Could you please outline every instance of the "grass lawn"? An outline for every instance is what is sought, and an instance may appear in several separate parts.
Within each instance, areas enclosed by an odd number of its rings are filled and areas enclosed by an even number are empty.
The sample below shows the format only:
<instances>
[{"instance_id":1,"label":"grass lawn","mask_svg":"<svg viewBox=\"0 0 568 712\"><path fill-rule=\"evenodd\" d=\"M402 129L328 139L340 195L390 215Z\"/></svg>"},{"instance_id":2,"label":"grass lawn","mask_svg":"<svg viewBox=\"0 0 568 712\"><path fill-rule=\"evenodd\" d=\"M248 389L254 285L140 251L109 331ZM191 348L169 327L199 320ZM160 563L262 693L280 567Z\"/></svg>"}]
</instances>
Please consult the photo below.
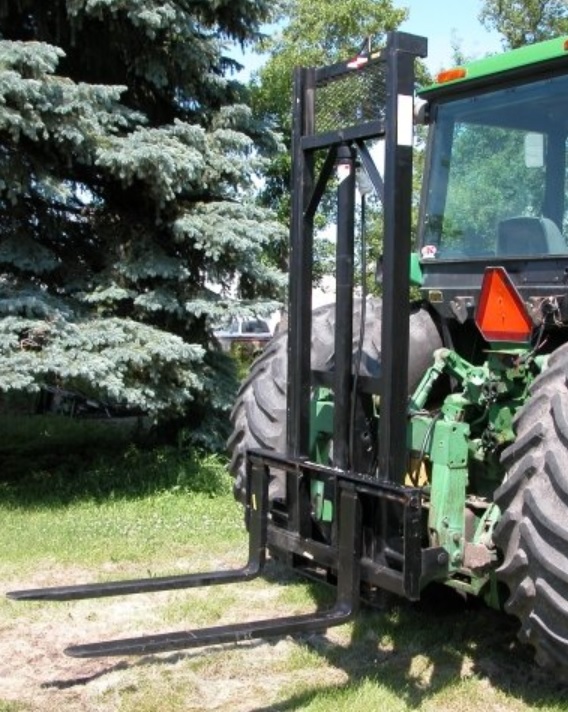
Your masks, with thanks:
<instances>
[{"instance_id":1,"label":"grass lawn","mask_svg":"<svg viewBox=\"0 0 568 712\"><path fill-rule=\"evenodd\" d=\"M275 563L270 563L264 578L242 585L62 603L17 603L0 597L0 712L38 710L148 712L156 710L331 710L448 710L568 710L567 689L534 667L530 651L517 643L515 622L499 614L435 591L418 606L390 599L383 610L363 611L353 622L328 632L267 642L259 641L133 658L73 659L63 655L65 645L311 611L332 601L332 591L295 578ZM0 485L0 571L3 591L26 587L178 573L236 566L245 560L247 544L239 508L232 499L229 477L220 458L193 459L174 450L143 452L127 446L109 458L78 457L75 471L29 466L20 478L10 477Z\"/></svg>"}]
</instances>

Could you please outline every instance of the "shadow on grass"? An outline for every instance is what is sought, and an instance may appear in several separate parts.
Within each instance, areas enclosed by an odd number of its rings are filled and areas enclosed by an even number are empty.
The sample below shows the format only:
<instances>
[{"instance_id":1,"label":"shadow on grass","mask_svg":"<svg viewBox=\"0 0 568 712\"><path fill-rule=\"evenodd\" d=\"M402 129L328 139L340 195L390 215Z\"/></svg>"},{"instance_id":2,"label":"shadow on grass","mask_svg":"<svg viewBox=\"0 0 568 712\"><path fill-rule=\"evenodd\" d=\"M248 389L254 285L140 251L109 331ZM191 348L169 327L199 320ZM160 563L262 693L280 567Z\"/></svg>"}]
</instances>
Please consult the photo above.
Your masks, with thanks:
<instances>
[{"instance_id":1,"label":"shadow on grass","mask_svg":"<svg viewBox=\"0 0 568 712\"><path fill-rule=\"evenodd\" d=\"M348 645L335 644L326 635L310 634L295 638L299 643L314 651L334 667L345 671L349 679L343 684L317 687L296 693L288 699L257 711L284 712L290 710L320 708L324 702L357 700L365 706L363 689L367 684L379 686L393 693L409 709L417 709L434 696L468 679L484 680L508 697L538 709L543 707L561 710L566 710L566 686L536 666L531 647L520 644L516 636L518 624L513 618L488 608L477 600L466 600L443 586L433 586L424 593L422 602L414 604L386 594L382 611L364 607L353 621L351 636ZM332 605L334 594L321 585L313 584L313 597L321 607ZM472 709L480 706L472 700Z\"/></svg>"},{"instance_id":2,"label":"shadow on grass","mask_svg":"<svg viewBox=\"0 0 568 712\"><path fill-rule=\"evenodd\" d=\"M0 445L0 498L4 504L21 507L40 507L53 508L82 500L102 501L106 499L137 498L164 491L200 492L212 495L229 492L230 487L225 458L188 452L180 448L169 446L153 446L148 435L114 427L104 422L77 421L51 417L37 417L32 419L0 419L2 434Z\"/></svg>"},{"instance_id":3,"label":"shadow on grass","mask_svg":"<svg viewBox=\"0 0 568 712\"><path fill-rule=\"evenodd\" d=\"M469 679L486 682L502 693L514 704L519 702L534 708L566 710L566 687L535 667L530 649L516 640L517 623L509 617L485 607L477 601L466 601L442 586L429 589L420 604L411 604L392 596L385 597L383 610L364 608L353 621L348 643L334 643L327 635L307 634L295 637L296 642L313 651L330 666L344 671L349 678L345 683L325 685L316 683L280 702L257 708L257 712L284 712L301 709L323 709L336 704L340 710L352 702L360 709L371 709L374 704L374 690L380 687L395 695L405 709L419 709L435 696L448 692L452 705L451 687ZM151 665L171 665L183 660L215 656L218 650L245 647L251 656L263 655L258 649L264 641L249 640L229 645L174 652L166 655L150 655L110 664L92 676L50 681L45 686L63 689L85 684L119 669ZM269 584L285 587L305 580L276 562L268 561L264 577ZM307 582L308 591L319 608L327 608L333 605L335 590L320 584ZM484 702L472 699L470 709L478 709ZM460 700L467 698L467 691L457 691ZM317 679L318 667L313 669L313 679ZM370 685L371 691L364 691Z\"/></svg>"}]
</instances>

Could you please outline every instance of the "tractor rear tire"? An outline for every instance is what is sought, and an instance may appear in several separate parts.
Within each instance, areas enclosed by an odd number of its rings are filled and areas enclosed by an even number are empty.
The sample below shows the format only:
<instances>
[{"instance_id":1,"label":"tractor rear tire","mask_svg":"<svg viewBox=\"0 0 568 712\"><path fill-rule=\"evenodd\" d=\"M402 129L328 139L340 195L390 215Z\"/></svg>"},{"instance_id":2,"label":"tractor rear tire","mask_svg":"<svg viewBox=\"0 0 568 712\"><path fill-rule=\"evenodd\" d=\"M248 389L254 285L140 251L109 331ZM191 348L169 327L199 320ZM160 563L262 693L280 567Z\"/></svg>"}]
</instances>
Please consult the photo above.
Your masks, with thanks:
<instances>
[{"instance_id":1,"label":"tractor rear tire","mask_svg":"<svg viewBox=\"0 0 568 712\"><path fill-rule=\"evenodd\" d=\"M521 621L518 638L534 646L536 662L568 681L568 344L551 354L547 369L532 383L529 399L515 419L516 440L503 452L502 461L507 473L506 479L496 492L495 500L503 513L493 539L505 558L497 571L497 578L507 585L510 593L504 609Z\"/></svg>"},{"instance_id":2,"label":"tractor rear tire","mask_svg":"<svg viewBox=\"0 0 568 712\"><path fill-rule=\"evenodd\" d=\"M287 332L275 337L252 366L248 376L241 386L231 416L233 431L228 443L228 448L231 458L230 470L234 478L234 492L237 500L244 502L246 481L245 462L246 449L261 448L285 453L286 447L287 353ZM430 315L425 309L416 307L411 312L410 327L409 389L413 389L433 360L433 352L442 345L438 331ZM320 370L332 370L333 364L335 305L331 304L315 309L312 315L312 333L311 360L312 368ZM380 346L382 303L377 299L368 299L366 307L365 329L360 370L360 375L377 377L380 373L381 351ZM285 499L285 481L284 472L276 473L270 484L269 499ZM354 349L356 348L361 304L360 300L355 302L354 319Z\"/></svg>"}]
</instances>

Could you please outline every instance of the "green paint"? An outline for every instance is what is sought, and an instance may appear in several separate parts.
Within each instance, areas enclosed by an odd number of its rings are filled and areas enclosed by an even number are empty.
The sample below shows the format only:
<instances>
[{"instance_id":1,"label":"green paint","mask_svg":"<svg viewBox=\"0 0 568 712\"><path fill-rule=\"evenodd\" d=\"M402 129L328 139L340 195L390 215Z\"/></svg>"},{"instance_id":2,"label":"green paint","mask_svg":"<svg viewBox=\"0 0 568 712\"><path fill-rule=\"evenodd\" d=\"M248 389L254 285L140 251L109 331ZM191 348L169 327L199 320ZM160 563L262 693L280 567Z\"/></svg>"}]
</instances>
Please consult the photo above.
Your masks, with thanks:
<instances>
[{"instance_id":1,"label":"green paint","mask_svg":"<svg viewBox=\"0 0 568 712\"><path fill-rule=\"evenodd\" d=\"M334 412L333 393L330 389L319 388L314 390L314 395L311 402L310 435L310 452L312 460L321 464L328 464L330 447L332 441ZM322 522L331 522L333 518L333 503L331 499L325 497L325 483L319 480L312 479L310 483L310 494L313 519Z\"/></svg>"},{"instance_id":2,"label":"green paint","mask_svg":"<svg viewBox=\"0 0 568 712\"><path fill-rule=\"evenodd\" d=\"M407 443L413 470L408 476L418 486L419 477L426 473L429 482L422 489L427 517L425 534L431 546L441 546L448 552L450 576L443 582L463 592L482 597L491 605L498 606L500 601L493 573L499 560L491 538L501 513L491 500L503 477L500 455L504 446L514 439L513 419L526 400L530 385L536 376L546 365L546 357L535 358L528 348L502 344L497 348L489 348L484 364L474 365L450 349L441 348L434 355L434 361L409 400ZM333 393L327 389L315 389L311 410L311 458L327 465L333 432ZM327 524L333 521L334 509L332 498L326 490L325 483L314 478L309 484L313 519ZM453 378L454 388L433 413L429 410L436 383L443 376Z\"/></svg>"},{"instance_id":3,"label":"green paint","mask_svg":"<svg viewBox=\"0 0 568 712\"><path fill-rule=\"evenodd\" d=\"M429 486L423 488L428 515L428 535L431 546L443 546L450 556L450 576L444 583L461 591L486 598L490 605L498 605L497 588L491 576L497 565L497 553L492 543L493 532L501 514L492 501L493 493L504 477L499 455L504 446L514 439L513 420L518 410L526 401L530 385L536 376L546 365L546 360L536 362L529 349L501 348L488 350L486 362L481 365L473 365L448 348L439 349L434 355L434 363L426 373L409 401L409 424L406 443L413 458L425 463L430 480ZM444 374L451 376L455 383L453 392L446 397L434 416L428 412L429 400L437 381Z\"/></svg>"},{"instance_id":4,"label":"green paint","mask_svg":"<svg viewBox=\"0 0 568 712\"><path fill-rule=\"evenodd\" d=\"M493 533L496 526L500 519L501 513L497 505L492 502L486 509L479 521L474 535L473 542L475 544L479 544L491 548L493 545Z\"/></svg>"},{"instance_id":5,"label":"green paint","mask_svg":"<svg viewBox=\"0 0 568 712\"><path fill-rule=\"evenodd\" d=\"M417 253L411 253L410 258L410 285L412 286L421 287L423 283L423 276L421 264L420 259L420 255Z\"/></svg>"},{"instance_id":6,"label":"green paint","mask_svg":"<svg viewBox=\"0 0 568 712\"><path fill-rule=\"evenodd\" d=\"M465 538L464 515L465 502L468 479L468 448L469 424L463 423L438 421L434 424L430 453L432 468L428 525L430 539L433 546L442 546L448 551L450 558L450 571L460 568L463 562Z\"/></svg>"},{"instance_id":7,"label":"green paint","mask_svg":"<svg viewBox=\"0 0 568 712\"><path fill-rule=\"evenodd\" d=\"M426 372L409 400L409 412L413 413L421 411L425 406L428 399L436 382L442 373L444 373L446 363L445 359L448 349L439 349L434 354L434 363Z\"/></svg>"},{"instance_id":8,"label":"green paint","mask_svg":"<svg viewBox=\"0 0 568 712\"><path fill-rule=\"evenodd\" d=\"M323 481L312 479L310 486L310 498L312 509L312 515L317 521L326 522L331 522L333 519L333 504L330 500L325 498L325 484Z\"/></svg>"},{"instance_id":9,"label":"green paint","mask_svg":"<svg viewBox=\"0 0 568 712\"><path fill-rule=\"evenodd\" d=\"M502 599L502 593L499 587L494 570L489 575L487 585L482 591L483 599L488 606L496 610L502 610L504 602Z\"/></svg>"},{"instance_id":10,"label":"green paint","mask_svg":"<svg viewBox=\"0 0 568 712\"><path fill-rule=\"evenodd\" d=\"M310 433L309 448L311 457L314 461L323 464L327 464L329 459L329 449L333 432L333 416L334 408L332 391L325 388L316 388L310 406L311 410L310 415Z\"/></svg>"},{"instance_id":11,"label":"green paint","mask_svg":"<svg viewBox=\"0 0 568 712\"><path fill-rule=\"evenodd\" d=\"M489 79L520 68L524 66L535 65L563 60L568 64L568 52L565 48L565 43L568 42L568 37L560 37L551 40L526 46L504 53L477 60L463 66L466 71L466 77L442 84L436 83L421 89L419 93L427 97L432 93L438 93L456 86L485 78Z\"/></svg>"}]
</instances>

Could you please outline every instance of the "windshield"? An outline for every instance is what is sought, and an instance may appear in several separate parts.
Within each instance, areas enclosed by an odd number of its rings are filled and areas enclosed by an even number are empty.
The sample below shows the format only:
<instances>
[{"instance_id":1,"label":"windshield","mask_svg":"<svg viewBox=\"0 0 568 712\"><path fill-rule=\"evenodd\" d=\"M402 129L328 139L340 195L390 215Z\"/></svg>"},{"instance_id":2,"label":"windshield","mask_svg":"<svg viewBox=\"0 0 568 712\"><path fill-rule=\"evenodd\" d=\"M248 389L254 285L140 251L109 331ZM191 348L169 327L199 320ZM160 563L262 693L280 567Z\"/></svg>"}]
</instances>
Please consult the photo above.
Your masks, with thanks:
<instances>
[{"instance_id":1,"label":"windshield","mask_svg":"<svg viewBox=\"0 0 568 712\"><path fill-rule=\"evenodd\" d=\"M567 179L566 164L568 109L568 77L556 77L441 104L436 107L429 179L426 189L426 206L421 253L424 259L469 259L474 258L538 256L568 253L568 216L566 212Z\"/></svg>"}]
</instances>

